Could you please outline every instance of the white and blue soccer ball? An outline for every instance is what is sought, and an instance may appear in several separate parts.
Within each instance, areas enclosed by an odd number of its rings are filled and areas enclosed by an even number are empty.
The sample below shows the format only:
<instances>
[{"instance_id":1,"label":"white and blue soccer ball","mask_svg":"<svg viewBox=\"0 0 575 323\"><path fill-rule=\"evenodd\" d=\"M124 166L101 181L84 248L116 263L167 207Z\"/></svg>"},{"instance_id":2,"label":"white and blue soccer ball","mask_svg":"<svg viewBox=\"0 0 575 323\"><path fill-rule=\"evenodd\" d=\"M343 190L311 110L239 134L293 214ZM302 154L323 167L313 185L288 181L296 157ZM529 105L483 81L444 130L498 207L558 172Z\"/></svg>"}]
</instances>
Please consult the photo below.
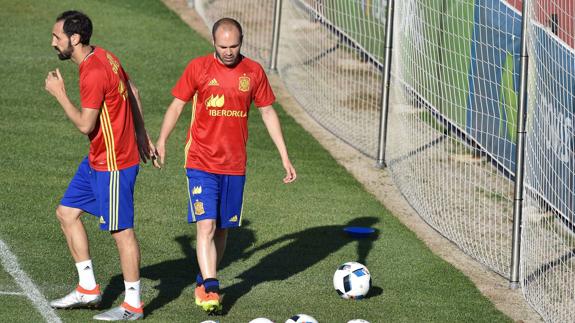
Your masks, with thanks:
<instances>
[{"instance_id":1,"label":"white and blue soccer ball","mask_svg":"<svg viewBox=\"0 0 575 323\"><path fill-rule=\"evenodd\" d=\"M266 318L257 318L252 320L248 323L273 323L275 322L271 320Z\"/></svg>"},{"instance_id":2,"label":"white and blue soccer ball","mask_svg":"<svg viewBox=\"0 0 575 323\"><path fill-rule=\"evenodd\" d=\"M371 276L369 271L363 264L356 262L347 262L338 267L338 268L335 272L333 278L333 284L336 291L342 298L347 299L356 299L356 300L364 298L368 293L371 286Z\"/></svg>"},{"instance_id":3,"label":"white and blue soccer ball","mask_svg":"<svg viewBox=\"0 0 575 323\"><path fill-rule=\"evenodd\" d=\"M351 320L346 323L371 323L367 321L362 319L353 319L355 320Z\"/></svg>"},{"instance_id":4,"label":"white and blue soccer ball","mask_svg":"<svg viewBox=\"0 0 575 323\"><path fill-rule=\"evenodd\" d=\"M292 316L292 317L285 321L285 323L318 323L318 321L314 318L311 316L304 314L299 314Z\"/></svg>"}]
</instances>

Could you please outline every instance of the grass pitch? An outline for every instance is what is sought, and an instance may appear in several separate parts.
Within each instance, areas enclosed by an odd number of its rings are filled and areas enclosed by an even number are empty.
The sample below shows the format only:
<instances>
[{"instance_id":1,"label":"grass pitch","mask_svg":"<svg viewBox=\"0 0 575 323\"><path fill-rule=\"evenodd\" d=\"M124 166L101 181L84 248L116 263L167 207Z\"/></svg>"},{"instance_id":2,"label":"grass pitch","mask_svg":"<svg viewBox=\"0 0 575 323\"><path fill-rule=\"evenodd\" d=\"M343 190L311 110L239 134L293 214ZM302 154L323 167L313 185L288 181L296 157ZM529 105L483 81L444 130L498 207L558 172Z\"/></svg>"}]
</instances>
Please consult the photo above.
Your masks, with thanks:
<instances>
[{"instance_id":1,"label":"grass pitch","mask_svg":"<svg viewBox=\"0 0 575 323\"><path fill-rule=\"evenodd\" d=\"M283 170L277 153L256 111L250 118L249 161L243 227L231 233L227 253L219 273L224 295L225 315L217 318L222 322L246 322L261 315L280 322L297 313L307 313L322 322L338 323L359 317L372 322L498 322L510 321L485 298L462 273L435 255L368 193L308 134L276 105L282 120L285 138L300 179L292 185L282 185ZM211 52L211 45L191 30L159 1L30 1L0 0L1 83L0 106L2 113L0 120L2 175L0 179L0 236L18 257L21 265L48 300L59 297L71 290L77 283L75 269L54 214L56 206L81 159L88 152L88 142L67 119L56 101L43 90L45 76L49 70L60 67L70 96L78 105L77 68L72 62L60 62L50 45L52 24L60 12L73 8L86 12L94 22L93 43L114 52L139 88L142 96L147 126L153 136L157 136L165 109L171 100L170 91L190 58ZM141 244L143 294L148 322L198 322L209 319L193 302L193 283L197 270L194 247L195 227L186 223L186 182L183 167L183 148L190 110L182 117L169 142L167 166L159 172L147 165L141 168L136 189L136 230ZM84 219L90 240L97 279L105 291L104 309L122 302L123 285L116 251L110 234L98 231L96 218L88 215ZM346 301L339 298L331 285L332 276L337 266L345 261L361 261L371 270L374 285L368 298L361 301ZM32 304L20 295L0 294L0 320L8 322L37 322L41 317ZM378 238L371 240L353 240L342 233L342 227L349 223L369 225L378 230ZM88 310L57 311L64 322L86 322L97 312ZM11 277L0 269L0 292L19 291Z\"/></svg>"}]
</instances>

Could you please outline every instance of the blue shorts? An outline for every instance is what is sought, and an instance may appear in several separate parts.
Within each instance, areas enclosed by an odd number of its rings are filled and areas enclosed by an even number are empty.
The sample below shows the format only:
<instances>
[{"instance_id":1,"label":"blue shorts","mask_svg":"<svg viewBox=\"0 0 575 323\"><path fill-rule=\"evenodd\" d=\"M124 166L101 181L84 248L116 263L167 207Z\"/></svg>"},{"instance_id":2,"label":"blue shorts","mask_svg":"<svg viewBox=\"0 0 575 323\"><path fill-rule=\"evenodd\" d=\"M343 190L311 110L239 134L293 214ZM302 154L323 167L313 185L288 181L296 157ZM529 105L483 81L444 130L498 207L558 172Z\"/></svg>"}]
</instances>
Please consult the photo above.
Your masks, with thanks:
<instances>
[{"instance_id":1,"label":"blue shorts","mask_svg":"<svg viewBox=\"0 0 575 323\"><path fill-rule=\"evenodd\" d=\"M186 172L187 176L189 193L188 214L188 222L191 223L207 219L216 219L216 228L228 228L239 227L241 223L242 208L245 179L245 175L223 175L210 173L195 169L188 168Z\"/></svg>"},{"instance_id":2,"label":"blue shorts","mask_svg":"<svg viewBox=\"0 0 575 323\"><path fill-rule=\"evenodd\" d=\"M136 178L139 171L139 164L119 171L98 171L91 169L87 156L81 163L76 173L70 183L60 203L64 206L80 209L95 216L99 217L100 230L115 231L134 227L134 201L133 197Z\"/></svg>"}]
</instances>

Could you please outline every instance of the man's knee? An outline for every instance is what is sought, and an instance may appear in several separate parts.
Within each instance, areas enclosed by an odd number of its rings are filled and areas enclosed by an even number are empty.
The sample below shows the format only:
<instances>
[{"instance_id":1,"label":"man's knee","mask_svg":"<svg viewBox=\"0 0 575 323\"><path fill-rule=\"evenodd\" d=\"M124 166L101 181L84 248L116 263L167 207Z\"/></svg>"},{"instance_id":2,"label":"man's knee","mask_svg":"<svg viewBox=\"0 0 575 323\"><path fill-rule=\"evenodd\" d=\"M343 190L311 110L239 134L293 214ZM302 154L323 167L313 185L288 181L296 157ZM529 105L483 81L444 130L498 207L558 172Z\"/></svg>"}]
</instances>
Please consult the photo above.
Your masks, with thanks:
<instances>
[{"instance_id":1,"label":"man's knee","mask_svg":"<svg viewBox=\"0 0 575 323\"><path fill-rule=\"evenodd\" d=\"M216 224L215 220L201 220L203 221L198 221L196 226L197 230L197 235L202 237L213 238L215 234L216 230Z\"/></svg>"},{"instance_id":2,"label":"man's knee","mask_svg":"<svg viewBox=\"0 0 575 323\"><path fill-rule=\"evenodd\" d=\"M72 223L78 220L81 213L79 210L59 205L56 210L56 216L60 223L63 225L67 224Z\"/></svg>"},{"instance_id":3,"label":"man's knee","mask_svg":"<svg viewBox=\"0 0 575 323\"><path fill-rule=\"evenodd\" d=\"M114 239L119 243L126 243L137 242L135 233L133 229L129 228L130 229L126 229L115 231L111 231L111 234Z\"/></svg>"},{"instance_id":4,"label":"man's knee","mask_svg":"<svg viewBox=\"0 0 575 323\"><path fill-rule=\"evenodd\" d=\"M139 246L134 230L130 228L131 229L125 229L117 231L112 231L111 234L115 241L116 245L119 250L130 250L138 252Z\"/></svg>"}]
</instances>

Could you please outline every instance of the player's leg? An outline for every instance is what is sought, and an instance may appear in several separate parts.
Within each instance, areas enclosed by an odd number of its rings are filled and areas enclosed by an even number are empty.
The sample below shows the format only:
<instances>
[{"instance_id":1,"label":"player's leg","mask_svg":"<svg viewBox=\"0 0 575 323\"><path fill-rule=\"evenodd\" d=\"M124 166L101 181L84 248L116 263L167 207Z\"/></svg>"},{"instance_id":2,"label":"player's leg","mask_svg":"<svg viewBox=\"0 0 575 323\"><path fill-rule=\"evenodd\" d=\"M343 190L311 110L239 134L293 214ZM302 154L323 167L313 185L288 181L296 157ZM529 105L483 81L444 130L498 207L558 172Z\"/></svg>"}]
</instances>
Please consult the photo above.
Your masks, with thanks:
<instances>
[{"instance_id":1,"label":"player's leg","mask_svg":"<svg viewBox=\"0 0 575 323\"><path fill-rule=\"evenodd\" d=\"M224 252L225 252L228 233L228 230L219 228L216 227L213 238L214 242L216 251L216 273L220 263L223 258ZM203 283L203 276L201 272L197 275L197 284L202 285Z\"/></svg>"},{"instance_id":2,"label":"player's leg","mask_svg":"<svg viewBox=\"0 0 575 323\"><path fill-rule=\"evenodd\" d=\"M218 214L219 194L220 190L219 185L219 178L221 175L213 174L193 169L187 169L187 175L189 194L188 217L188 222L192 223L196 223L196 254L200 271L197 278L197 283L195 291L195 303L208 312L212 312L220 309L219 286L216 276L218 254L216 244L214 238L216 234L216 221Z\"/></svg>"},{"instance_id":3,"label":"player's leg","mask_svg":"<svg viewBox=\"0 0 575 323\"><path fill-rule=\"evenodd\" d=\"M213 239L215 245L216 255L216 273L220 263L223 258L224 252L225 252L228 233L228 230L226 229L217 228L217 224L214 234ZM196 279L196 283L199 285L203 285L203 276L201 270Z\"/></svg>"},{"instance_id":4,"label":"player's leg","mask_svg":"<svg viewBox=\"0 0 575 323\"><path fill-rule=\"evenodd\" d=\"M68 247L73 258L76 263L86 261L90 259L88 238L84 227L80 217L83 212L81 209L69 207L63 205L59 205L56 210L56 215L66 240Z\"/></svg>"},{"instance_id":5,"label":"player's leg","mask_svg":"<svg viewBox=\"0 0 575 323\"><path fill-rule=\"evenodd\" d=\"M112 236L114 239L119 252L120 262L124 280L128 282L134 282L139 281L140 277L139 275L140 261L140 251L138 242L134 230L130 228L118 231L112 232Z\"/></svg>"},{"instance_id":6,"label":"player's leg","mask_svg":"<svg viewBox=\"0 0 575 323\"><path fill-rule=\"evenodd\" d=\"M213 246L215 246L216 262L214 267L213 263L213 259L209 259L209 264L200 265L201 268L214 268L213 274L209 273L204 277L213 277L213 279L208 279L208 285L212 285L207 292L205 288L203 275L201 269L197 276L196 281L197 285L195 291L196 304L200 306L211 308L205 303L216 303L212 301L217 299L220 303L219 290L219 282L216 278L217 272L217 268L223 257L226 245L227 235L227 229L220 229L216 228L213 237ZM196 247L198 263L200 263L202 258L204 262L209 258L199 254L197 251L209 249L204 247ZM202 245L202 238L196 243ZM205 220L198 222L198 226L203 222L208 222ZM213 305L215 309L219 309L220 306ZM206 276L211 274L212 276Z\"/></svg>"},{"instance_id":7,"label":"player's leg","mask_svg":"<svg viewBox=\"0 0 575 323\"><path fill-rule=\"evenodd\" d=\"M227 229L216 229L213 239L215 247L216 253L216 275L217 273L217 269L223 257L226 245L227 235ZM202 303L207 297L204 284L204 279L201 270L197 275L196 280L195 298L196 304L201 306ZM201 255L197 255L197 259L203 258ZM196 252L197 251L204 248L196 248ZM203 266L208 268L209 266Z\"/></svg>"},{"instance_id":8,"label":"player's leg","mask_svg":"<svg viewBox=\"0 0 575 323\"><path fill-rule=\"evenodd\" d=\"M228 233L228 229L218 228L216 226L216 230L214 234L214 239L216 250L217 255L216 264L216 268L219 268L219 265L223 257L226 247Z\"/></svg>"},{"instance_id":9,"label":"player's leg","mask_svg":"<svg viewBox=\"0 0 575 323\"><path fill-rule=\"evenodd\" d=\"M212 219L204 219L206 220L201 220L196 223L197 238L196 245L196 252L199 266L204 280L211 278L216 278L216 268L218 255L214 238L216 230L216 221Z\"/></svg>"},{"instance_id":10,"label":"player's leg","mask_svg":"<svg viewBox=\"0 0 575 323\"><path fill-rule=\"evenodd\" d=\"M197 236L196 247L196 252L198 263L203 280L203 286L206 293L219 293L219 283L217 279L217 266L218 254L214 237L216 232L216 220L210 219L204 219L206 220L201 220L196 223L196 232Z\"/></svg>"},{"instance_id":11,"label":"player's leg","mask_svg":"<svg viewBox=\"0 0 575 323\"><path fill-rule=\"evenodd\" d=\"M115 241L120 257L120 263L126 288L124 302L119 306L93 317L97 320L134 320L143 318L143 306L140 295L140 279L139 275L140 261L140 248L134 230L134 203L133 194L139 166L134 166L120 171L102 172L97 172L96 184L98 188L98 198L102 215L100 230L110 231Z\"/></svg>"},{"instance_id":12,"label":"player's leg","mask_svg":"<svg viewBox=\"0 0 575 323\"><path fill-rule=\"evenodd\" d=\"M127 309L128 311L121 312L123 317L126 312L133 317L143 315L143 304L141 300L140 273L140 251L138 242L134 230L130 228L117 231L111 233L116 243L120 258L120 263L124 279L125 291L124 301L120 307L119 310Z\"/></svg>"},{"instance_id":13,"label":"player's leg","mask_svg":"<svg viewBox=\"0 0 575 323\"><path fill-rule=\"evenodd\" d=\"M86 159L83 160L68 187L60 204L56 210L56 215L66 239L68 247L75 263L79 279L78 286L72 292L61 298L50 302L50 305L55 308L71 308L96 306L100 302L101 298L99 287L96 283L92 263L89 252L89 246L86 232L80 217L84 211L97 215L98 210L97 203L90 182L91 170Z\"/></svg>"},{"instance_id":14,"label":"player's leg","mask_svg":"<svg viewBox=\"0 0 575 323\"><path fill-rule=\"evenodd\" d=\"M196 251L198 263L203 281L202 285L198 286L195 292L196 298L196 304L202 307L206 312L211 313L216 312L221 310L221 300L219 292L219 282L217 278L217 266L218 254L214 238L216 234L216 220L210 219L199 220L196 224L197 237L196 246Z\"/></svg>"},{"instance_id":15,"label":"player's leg","mask_svg":"<svg viewBox=\"0 0 575 323\"><path fill-rule=\"evenodd\" d=\"M216 277L217 271L217 267L223 258L226 247L228 232L228 228L233 228L241 226L241 218L243 199L243 192L245 181L245 176L223 175L219 175L218 178L219 189L217 219L215 225L215 229L213 232L213 241L216 254L215 261L215 269L213 279L204 279L204 288L209 298L215 299L217 297L219 304L218 309L221 309L220 286L219 282ZM214 260L210 258L210 265L213 265Z\"/></svg>"}]
</instances>

